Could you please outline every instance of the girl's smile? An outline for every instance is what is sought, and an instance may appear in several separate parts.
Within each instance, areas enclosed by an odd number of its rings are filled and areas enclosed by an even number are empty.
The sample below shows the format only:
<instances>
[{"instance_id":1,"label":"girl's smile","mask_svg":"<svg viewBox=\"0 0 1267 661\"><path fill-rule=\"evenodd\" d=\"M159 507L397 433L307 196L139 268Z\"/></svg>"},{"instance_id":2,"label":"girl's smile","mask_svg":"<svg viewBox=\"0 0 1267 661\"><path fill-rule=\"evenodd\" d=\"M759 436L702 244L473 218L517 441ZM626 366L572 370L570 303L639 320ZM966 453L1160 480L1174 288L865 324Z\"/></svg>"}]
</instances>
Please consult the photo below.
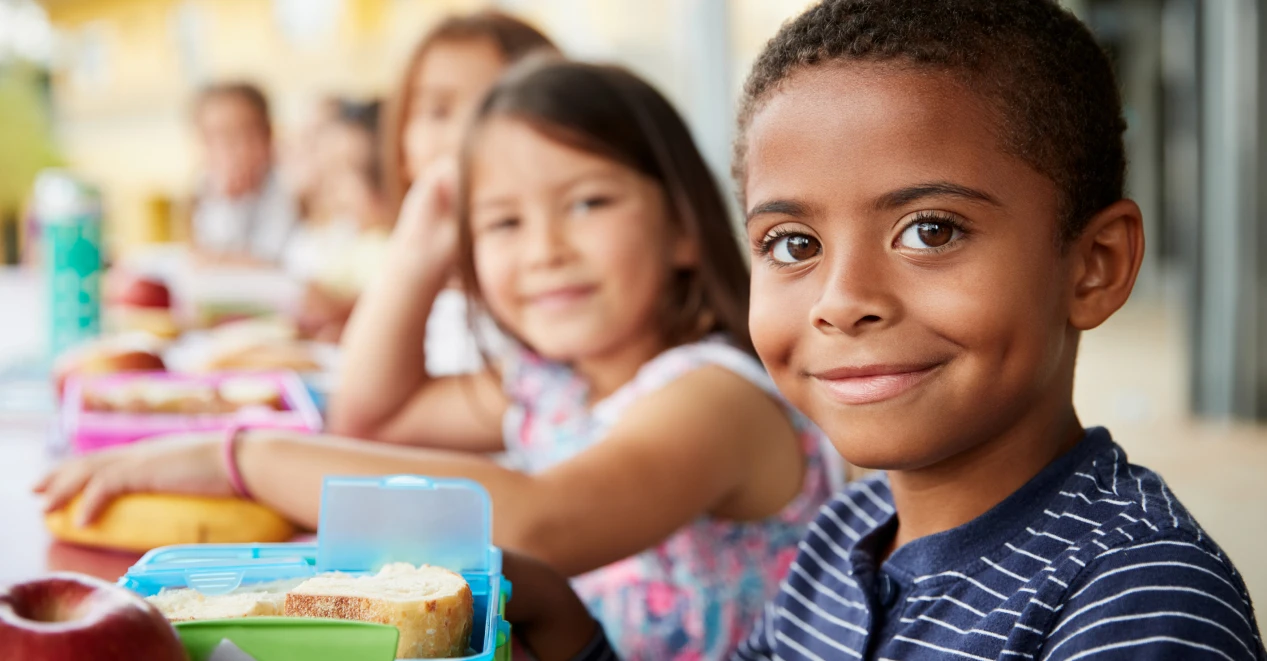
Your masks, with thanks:
<instances>
[{"instance_id":1,"label":"girl's smile","mask_svg":"<svg viewBox=\"0 0 1267 661\"><path fill-rule=\"evenodd\" d=\"M537 308L552 314L564 312L589 301L598 289L597 285L590 284L586 285L579 284L561 286L550 289L540 290L534 293L529 293L522 296L524 305Z\"/></svg>"}]
</instances>

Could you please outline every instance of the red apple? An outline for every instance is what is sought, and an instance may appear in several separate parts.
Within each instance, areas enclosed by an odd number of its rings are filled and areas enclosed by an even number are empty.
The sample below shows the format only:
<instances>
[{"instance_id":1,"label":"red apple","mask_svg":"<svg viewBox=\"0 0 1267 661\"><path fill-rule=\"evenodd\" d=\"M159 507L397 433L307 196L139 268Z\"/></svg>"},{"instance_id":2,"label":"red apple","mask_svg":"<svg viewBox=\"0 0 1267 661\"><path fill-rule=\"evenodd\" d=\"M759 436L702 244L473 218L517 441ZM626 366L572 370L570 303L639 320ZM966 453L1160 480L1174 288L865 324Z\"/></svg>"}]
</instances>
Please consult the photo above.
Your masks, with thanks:
<instances>
[{"instance_id":1,"label":"red apple","mask_svg":"<svg viewBox=\"0 0 1267 661\"><path fill-rule=\"evenodd\" d=\"M149 278L127 274L123 274L108 287L107 303L122 306L166 309L171 307L171 296L169 288L162 282Z\"/></svg>"},{"instance_id":2,"label":"red apple","mask_svg":"<svg viewBox=\"0 0 1267 661\"><path fill-rule=\"evenodd\" d=\"M30 661L187 661L186 653L175 631L163 615L145 600L129 591L92 577L70 573L57 573L42 578L0 589L0 659Z\"/></svg>"}]
</instances>

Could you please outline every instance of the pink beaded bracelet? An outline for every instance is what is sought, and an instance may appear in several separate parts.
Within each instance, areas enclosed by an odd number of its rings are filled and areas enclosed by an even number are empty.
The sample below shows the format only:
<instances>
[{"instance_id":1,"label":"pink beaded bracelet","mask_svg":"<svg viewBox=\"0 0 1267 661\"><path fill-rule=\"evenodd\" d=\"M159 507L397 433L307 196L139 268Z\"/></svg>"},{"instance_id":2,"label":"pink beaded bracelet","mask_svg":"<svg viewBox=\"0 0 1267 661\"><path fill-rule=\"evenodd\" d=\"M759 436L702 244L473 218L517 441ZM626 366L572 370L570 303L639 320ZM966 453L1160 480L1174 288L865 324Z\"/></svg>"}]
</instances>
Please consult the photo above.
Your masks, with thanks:
<instances>
[{"instance_id":1,"label":"pink beaded bracelet","mask_svg":"<svg viewBox=\"0 0 1267 661\"><path fill-rule=\"evenodd\" d=\"M240 425L234 425L227 429L223 445L223 461L229 481L233 489L238 496L245 499L252 499L239 470L236 457L236 447L240 434L247 429Z\"/></svg>"}]
</instances>

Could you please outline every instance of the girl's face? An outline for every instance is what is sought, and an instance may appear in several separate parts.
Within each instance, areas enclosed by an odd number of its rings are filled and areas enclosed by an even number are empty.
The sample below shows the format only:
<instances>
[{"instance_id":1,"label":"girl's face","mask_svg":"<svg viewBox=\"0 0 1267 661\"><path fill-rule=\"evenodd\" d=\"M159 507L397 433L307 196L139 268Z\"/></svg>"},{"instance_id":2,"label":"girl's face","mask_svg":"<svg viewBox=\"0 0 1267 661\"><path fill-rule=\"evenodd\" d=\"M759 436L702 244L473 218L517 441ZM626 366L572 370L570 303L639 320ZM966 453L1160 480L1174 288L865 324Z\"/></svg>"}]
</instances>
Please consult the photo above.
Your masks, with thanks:
<instances>
[{"instance_id":1,"label":"girl's face","mask_svg":"<svg viewBox=\"0 0 1267 661\"><path fill-rule=\"evenodd\" d=\"M1068 324L1072 270L1057 243L1058 195L1054 184L1025 163L1001 150L992 114L981 99L946 76L886 65L823 65L793 74L772 96L751 123L746 183L747 236L754 247L750 322L754 344L781 391L825 430L848 461L871 468L912 469L930 466L1020 426L1034 412L1068 405L1077 335Z\"/></svg>"},{"instance_id":2,"label":"girl's face","mask_svg":"<svg viewBox=\"0 0 1267 661\"><path fill-rule=\"evenodd\" d=\"M470 214L477 280L488 307L501 324L543 356L554 360L573 361L605 356L625 348L659 342L659 312L671 269L693 267L694 254L690 242L672 228L661 185L625 166L551 140L521 121L495 117L481 129L472 160Z\"/></svg>"},{"instance_id":3,"label":"girl's face","mask_svg":"<svg viewBox=\"0 0 1267 661\"><path fill-rule=\"evenodd\" d=\"M438 41L430 46L416 70L411 86L403 137L406 174L411 181L439 158L457 154L465 127L473 115L477 105L505 69L506 63L498 48L488 39Z\"/></svg>"}]
</instances>

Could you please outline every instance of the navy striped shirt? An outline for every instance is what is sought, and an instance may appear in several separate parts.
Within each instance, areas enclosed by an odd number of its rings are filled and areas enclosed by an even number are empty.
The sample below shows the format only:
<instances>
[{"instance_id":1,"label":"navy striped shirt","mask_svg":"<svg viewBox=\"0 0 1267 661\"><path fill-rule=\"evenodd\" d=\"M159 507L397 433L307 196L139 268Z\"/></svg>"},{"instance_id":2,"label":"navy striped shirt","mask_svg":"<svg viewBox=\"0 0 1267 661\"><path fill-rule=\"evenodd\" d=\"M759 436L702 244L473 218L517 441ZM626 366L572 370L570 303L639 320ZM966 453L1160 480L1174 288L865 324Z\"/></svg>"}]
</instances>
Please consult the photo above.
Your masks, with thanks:
<instances>
[{"instance_id":1,"label":"navy striped shirt","mask_svg":"<svg viewBox=\"0 0 1267 661\"><path fill-rule=\"evenodd\" d=\"M1207 659L1265 661L1266 657L1246 587L1231 563L1154 472L1132 465L1104 429L1091 429L1082 442L989 512L962 526L903 545L877 568L876 553L892 536L896 523L891 494L883 475L853 483L824 506L805 539L778 596L735 657L740 661L867 659L922 660L1120 660ZM586 649L583 659L614 659L600 639Z\"/></svg>"}]
</instances>

